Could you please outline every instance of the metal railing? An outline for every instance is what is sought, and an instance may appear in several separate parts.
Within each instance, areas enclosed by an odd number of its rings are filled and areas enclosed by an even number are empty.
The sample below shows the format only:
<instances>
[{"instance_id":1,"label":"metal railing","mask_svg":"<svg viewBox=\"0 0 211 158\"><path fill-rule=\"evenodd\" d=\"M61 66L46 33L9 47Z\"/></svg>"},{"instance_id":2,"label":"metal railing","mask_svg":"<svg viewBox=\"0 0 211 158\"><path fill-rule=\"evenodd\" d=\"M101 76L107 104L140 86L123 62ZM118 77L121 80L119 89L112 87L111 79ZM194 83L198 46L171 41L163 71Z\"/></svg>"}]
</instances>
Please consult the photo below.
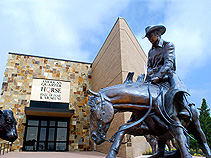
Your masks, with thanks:
<instances>
[{"instance_id":1,"label":"metal railing","mask_svg":"<svg viewBox=\"0 0 211 158\"><path fill-rule=\"evenodd\" d=\"M0 156L5 154L6 153L11 152L12 144L12 142L7 142L3 143L0 143Z\"/></svg>"}]
</instances>

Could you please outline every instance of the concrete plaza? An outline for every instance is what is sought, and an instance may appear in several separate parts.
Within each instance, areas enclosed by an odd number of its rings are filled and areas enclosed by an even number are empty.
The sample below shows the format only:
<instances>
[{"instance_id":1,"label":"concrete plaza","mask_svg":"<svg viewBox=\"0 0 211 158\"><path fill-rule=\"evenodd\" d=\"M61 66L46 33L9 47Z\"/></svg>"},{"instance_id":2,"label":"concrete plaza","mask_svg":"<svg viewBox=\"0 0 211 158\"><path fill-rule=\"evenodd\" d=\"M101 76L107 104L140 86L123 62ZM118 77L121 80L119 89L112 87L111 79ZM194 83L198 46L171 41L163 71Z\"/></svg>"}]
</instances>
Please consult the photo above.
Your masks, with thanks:
<instances>
[{"instance_id":1,"label":"concrete plaza","mask_svg":"<svg viewBox=\"0 0 211 158\"><path fill-rule=\"evenodd\" d=\"M104 154L97 152L91 151L87 151L85 152L14 152L4 153L6 154L2 156L5 158L105 158L106 154ZM150 156L151 155L146 155L137 157L135 158L146 158ZM195 156L192 158L204 158L202 157L195 157Z\"/></svg>"}]
</instances>

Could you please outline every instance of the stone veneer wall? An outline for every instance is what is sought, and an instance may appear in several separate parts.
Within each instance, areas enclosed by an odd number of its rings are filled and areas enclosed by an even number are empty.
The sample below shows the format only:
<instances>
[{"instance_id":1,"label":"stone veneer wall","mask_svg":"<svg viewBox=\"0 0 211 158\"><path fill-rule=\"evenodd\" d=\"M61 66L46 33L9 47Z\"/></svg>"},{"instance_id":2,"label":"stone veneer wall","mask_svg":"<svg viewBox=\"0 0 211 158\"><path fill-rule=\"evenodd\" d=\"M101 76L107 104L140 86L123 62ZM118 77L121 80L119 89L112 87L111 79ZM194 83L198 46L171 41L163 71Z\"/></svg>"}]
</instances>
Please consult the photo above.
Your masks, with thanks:
<instances>
[{"instance_id":1,"label":"stone veneer wall","mask_svg":"<svg viewBox=\"0 0 211 158\"><path fill-rule=\"evenodd\" d=\"M21 151L23 144L24 133L26 121L25 108L30 106L30 102L32 83L33 78L47 79L67 81L71 81L70 96L70 101L69 108L75 110L74 114L70 120L69 143L69 150L73 151L80 150L90 150L91 144L90 146L89 112L89 108L87 105L88 98L86 93L86 89L91 87L91 64L87 63L83 63L71 61L47 58L11 53L8 54L8 59L4 76L1 94L0 99L0 110L11 108L17 121L18 139L14 143L13 150L17 151Z\"/></svg>"}]
</instances>

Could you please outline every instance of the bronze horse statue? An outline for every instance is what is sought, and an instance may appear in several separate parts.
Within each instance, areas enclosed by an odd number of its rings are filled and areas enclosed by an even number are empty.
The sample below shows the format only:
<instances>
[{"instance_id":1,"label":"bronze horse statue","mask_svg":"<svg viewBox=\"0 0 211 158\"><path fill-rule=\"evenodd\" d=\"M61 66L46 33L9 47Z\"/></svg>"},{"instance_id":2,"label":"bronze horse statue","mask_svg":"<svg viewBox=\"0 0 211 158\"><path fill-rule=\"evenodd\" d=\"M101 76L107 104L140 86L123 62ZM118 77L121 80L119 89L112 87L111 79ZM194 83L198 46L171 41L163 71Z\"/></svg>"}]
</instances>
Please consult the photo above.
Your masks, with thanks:
<instances>
[{"instance_id":1,"label":"bronze horse statue","mask_svg":"<svg viewBox=\"0 0 211 158\"><path fill-rule=\"evenodd\" d=\"M97 93L89 90L89 93L93 95L89 97L88 105L90 106L91 134L92 140L98 145L106 141L113 142L109 152L106 158L115 158L118 152L125 134L128 134L136 136L141 136L149 134L156 136L158 139L158 152L150 157L153 158L167 157L178 158L190 158L192 157L189 151L189 133L192 134L196 138L207 158L211 158L211 153L204 134L200 126L200 124L197 111L194 104L190 104L191 119L183 119L179 118L178 112L177 108L173 105L166 106L164 103L164 95L167 89L160 89L160 87L156 85L143 82L143 76L138 78L136 82L132 82L133 73L129 73L126 81L122 84L109 87L102 89ZM106 138L106 134L113 119L116 112L124 112L129 110L132 114L131 119L127 123L120 126L118 131L108 141ZM166 140L170 140L175 137L178 147L175 153L168 154L164 153Z\"/></svg>"},{"instance_id":2,"label":"bronze horse statue","mask_svg":"<svg viewBox=\"0 0 211 158\"><path fill-rule=\"evenodd\" d=\"M16 127L17 123L13 115L13 114L12 110L5 110L1 111L0 109L0 138L1 138L8 141L13 142L18 138L17 130Z\"/></svg>"}]
</instances>

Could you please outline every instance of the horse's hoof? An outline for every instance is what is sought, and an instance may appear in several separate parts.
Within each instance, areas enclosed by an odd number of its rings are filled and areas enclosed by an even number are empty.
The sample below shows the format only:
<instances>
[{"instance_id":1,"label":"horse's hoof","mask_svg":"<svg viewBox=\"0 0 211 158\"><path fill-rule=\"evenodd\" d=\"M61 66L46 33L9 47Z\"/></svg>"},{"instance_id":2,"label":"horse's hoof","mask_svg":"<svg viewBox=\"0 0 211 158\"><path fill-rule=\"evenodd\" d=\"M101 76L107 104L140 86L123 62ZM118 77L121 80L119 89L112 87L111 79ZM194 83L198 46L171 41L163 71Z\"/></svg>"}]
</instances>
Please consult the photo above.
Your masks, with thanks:
<instances>
[{"instance_id":1,"label":"horse's hoof","mask_svg":"<svg viewBox=\"0 0 211 158\"><path fill-rule=\"evenodd\" d=\"M165 155L164 154L163 152L158 152L149 157L150 158L161 158Z\"/></svg>"},{"instance_id":2,"label":"horse's hoof","mask_svg":"<svg viewBox=\"0 0 211 158\"><path fill-rule=\"evenodd\" d=\"M108 158L116 158L116 152L114 150L110 150L107 156L105 157Z\"/></svg>"},{"instance_id":3,"label":"horse's hoof","mask_svg":"<svg viewBox=\"0 0 211 158\"><path fill-rule=\"evenodd\" d=\"M191 154L189 153L188 155L184 156L184 158L193 158ZM182 156L182 158L183 158L183 157Z\"/></svg>"},{"instance_id":4,"label":"horse's hoof","mask_svg":"<svg viewBox=\"0 0 211 158\"><path fill-rule=\"evenodd\" d=\"M165 152L164 156L162 157L165 158L181 158L180 152L178 148L176 151L170 152Z\"/></svg>"}]
</instances>

